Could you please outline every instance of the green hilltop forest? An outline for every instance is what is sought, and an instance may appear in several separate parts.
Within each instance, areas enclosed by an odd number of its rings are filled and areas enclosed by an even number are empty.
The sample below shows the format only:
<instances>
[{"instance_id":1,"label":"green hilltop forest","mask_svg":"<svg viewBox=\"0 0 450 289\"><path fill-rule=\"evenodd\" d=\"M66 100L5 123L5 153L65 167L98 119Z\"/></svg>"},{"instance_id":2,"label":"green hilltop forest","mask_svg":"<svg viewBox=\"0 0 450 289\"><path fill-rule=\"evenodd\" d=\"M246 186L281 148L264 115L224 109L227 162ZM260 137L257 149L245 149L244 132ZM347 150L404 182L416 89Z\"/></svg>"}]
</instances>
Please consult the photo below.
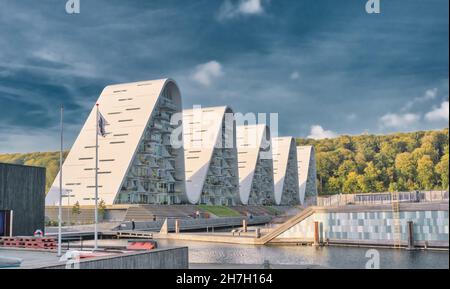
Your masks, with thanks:
<instances>
[{"instance_id":1,"label":"green hilltop forest","mask_svg":"<svg viewBox=\"0 0 450 289\"><path fill-rule=\"evenodd\" d=\"M409 133L401 133L386 135L376 135L342 136L337 138L320 140L302 139L297 139L297 145L314 145L316 152L319 192L322 195L338 193L375 192L417 190L447 189L449 185L449 133L448 129L436 131L424 131ZM57 173L59 165L59 152L38 152L23 154L0 154L0 162L12 163L47 167L46 185L48 190Z\"/></svg>"},{"instance_id":2,"label":"green hilltop forest","mask_svg":"<svg viewBox=\"0 0 450 289\"><path fill-rule=\"evenodd\" d=\"M449 133L448 129L436 131L424 131L409 133L399 133L387 135L376 135L342 136L337 138L321 140L297 139L297 145L311 145L315 147L316 153L319 194L349 193L424 190L440 190L447 189L449 185Z\"/></svg>"}]
</instances>

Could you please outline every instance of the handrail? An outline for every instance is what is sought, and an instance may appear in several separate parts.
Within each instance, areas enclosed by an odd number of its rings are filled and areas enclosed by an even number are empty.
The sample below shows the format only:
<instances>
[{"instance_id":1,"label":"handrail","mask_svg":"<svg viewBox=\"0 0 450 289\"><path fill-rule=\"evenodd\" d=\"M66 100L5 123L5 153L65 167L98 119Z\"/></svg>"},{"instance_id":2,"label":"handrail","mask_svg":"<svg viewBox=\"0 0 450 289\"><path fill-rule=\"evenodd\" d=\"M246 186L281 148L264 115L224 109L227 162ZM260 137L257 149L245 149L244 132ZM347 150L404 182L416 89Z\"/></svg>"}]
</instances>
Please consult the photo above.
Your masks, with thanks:
<instances>
[{"instance_id":1,"label":"handrail","mask_svg":"<svg viewBox=\"0 0 450 289\"><path fill-rule=\"evenodd\" d=\"M315 209L310 207L304 210L295 216L291 218L284 223L267 234L256 240L256 243L261 245L266 244L283 233L291 228L297 224L315 213Z\"/></svg>"}]
</instances>

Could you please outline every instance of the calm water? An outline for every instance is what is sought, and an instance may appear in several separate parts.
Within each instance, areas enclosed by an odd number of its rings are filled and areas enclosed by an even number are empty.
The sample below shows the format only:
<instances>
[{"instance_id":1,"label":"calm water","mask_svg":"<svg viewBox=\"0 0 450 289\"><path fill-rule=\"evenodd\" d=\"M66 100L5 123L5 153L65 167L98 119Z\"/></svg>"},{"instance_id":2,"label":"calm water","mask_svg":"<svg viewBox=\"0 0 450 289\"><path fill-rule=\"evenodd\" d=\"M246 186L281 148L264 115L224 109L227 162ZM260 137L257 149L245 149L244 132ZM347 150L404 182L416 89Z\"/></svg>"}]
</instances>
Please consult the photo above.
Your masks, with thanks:
<instances>
[{"instance_id":1,"label":"calm water","mask_svg":"<svg viewBox=\"0 0 450 289\"><path fill-rule=\"evenodd\" d=\"M310 246L303 247L291 246L261 246L241 245L178 241L168 240L158 240L159 247L174 246L189 246L189 262L194 263L246 264L261 264L266 260L273 264L288 265L317 265L335 268L360 269L364 269L366 263L369 259L365 255L368 249L364 248L338 247L329 247L317 248ZM430 251L412 251L385 249L377 249L380 255L380 267L386 269L390 268L415 269L430 269L434 268L449 269L449 255L447 251L442 252Z\"/></svg>"}]
</instances>

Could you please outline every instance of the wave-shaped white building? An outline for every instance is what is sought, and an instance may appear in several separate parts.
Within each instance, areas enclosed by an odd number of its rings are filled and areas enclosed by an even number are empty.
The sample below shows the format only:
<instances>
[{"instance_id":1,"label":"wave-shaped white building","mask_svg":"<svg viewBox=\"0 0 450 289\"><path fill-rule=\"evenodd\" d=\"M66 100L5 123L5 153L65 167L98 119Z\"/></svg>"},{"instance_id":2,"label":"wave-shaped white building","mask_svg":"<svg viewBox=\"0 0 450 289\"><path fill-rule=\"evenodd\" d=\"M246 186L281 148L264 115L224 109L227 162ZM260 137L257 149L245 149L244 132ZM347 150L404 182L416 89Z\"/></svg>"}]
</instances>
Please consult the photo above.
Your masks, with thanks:
<instances>
[{"instance_id":1,"label":"wave-shaped white building","mask_svg":"<svg viewBox=\"0 0 450 289\"><path fill-rule=\"evenodd\" d=\"M236 144L236 124L232 109L225 106L220 107L196 108L183 111L184 152L186 173L186 192L190 203L195 204L224 205L234 205L239 202L239 185Z\"/></svg>"},{"instance_id":2,"label":"wave-shaped white building","mask_svg":"<svg viewBox=\"0 0 450 289\"><path fill-rule=\"evenodd\" d=\"M299 176L297 162L297 149L295 139L292 137L278 137L272 139L273 153L273 161L275 200L277 205L296 205L300 203L299 190Z\"/></svg>"},{"instance_id":3,"label":"wave-shaped white building","mask_svg":"<svg viewBox=\"0 0 450 289\"><path fill-rule=\"evenodd\" d=\"M317 197L317 175L316 166L315 151L313 146L298 146L297 149L298 169L299 175L299 195L300 201L303 206L307 200L312 200Z\"/></svg>"},{"instance_id":4,"label":"wave-shaped white building","mask_svg":"<svg viewBox=\"0 0 450 289\"><path fill-rule=\"evenodd\" d=\"M104 201L106 205L119 204L174 204L188 202L185 192L184 169L184 157L182 145L178 148L171 145L170 140L171 133L178 124L171 124L171 117L176 113L181 113L182 102L180 91L175 81L168 79L157 80L111 85L104 88L97 102L99 110L106 120L106 133L104 137L99 136L98 153L99 151L98 184L99 199ZM63 165L63 190L71 195L71 204L77 202L81 205L93 205L95 193L95 154L96 122L96 106L94 106L70 151ZM59 172L46 198L46 205L57 205L59 201Z\"/></svg>"},{"instance_id":5,"label":"wave-shaped white building","mask_svg":"<svg viewBox=\"0 0 450 289\"><path fill-rule=\"evenodd\" d=\"M274 188L272 151L270 131L266 125L262 124L256 125L247 125L237 126L237 145L238 159L239 177L240 183L239 187L241 204L246 205L270 205L275 203Z\"/></svg>"}]
</instances>

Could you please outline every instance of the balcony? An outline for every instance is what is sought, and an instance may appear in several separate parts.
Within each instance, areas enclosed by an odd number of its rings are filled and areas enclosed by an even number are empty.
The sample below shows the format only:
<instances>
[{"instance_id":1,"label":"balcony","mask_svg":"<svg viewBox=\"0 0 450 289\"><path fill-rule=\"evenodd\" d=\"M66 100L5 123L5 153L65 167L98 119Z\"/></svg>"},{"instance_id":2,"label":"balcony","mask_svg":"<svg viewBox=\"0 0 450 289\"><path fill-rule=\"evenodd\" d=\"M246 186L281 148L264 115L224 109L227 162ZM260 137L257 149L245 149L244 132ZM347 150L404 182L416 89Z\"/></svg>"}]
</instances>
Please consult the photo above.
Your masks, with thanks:
<instances>
[{"instance_id":1,"label":"balcony","mask_svg":"<svg viewBox=\"0 0 450 289\"><path fill-rule=\"evenodd\" d=\"M178 110L178 107L170 100L163 97L163 98L160 99L160 108L161 110L176 111Z\"/></svg>"}]
</instances>

